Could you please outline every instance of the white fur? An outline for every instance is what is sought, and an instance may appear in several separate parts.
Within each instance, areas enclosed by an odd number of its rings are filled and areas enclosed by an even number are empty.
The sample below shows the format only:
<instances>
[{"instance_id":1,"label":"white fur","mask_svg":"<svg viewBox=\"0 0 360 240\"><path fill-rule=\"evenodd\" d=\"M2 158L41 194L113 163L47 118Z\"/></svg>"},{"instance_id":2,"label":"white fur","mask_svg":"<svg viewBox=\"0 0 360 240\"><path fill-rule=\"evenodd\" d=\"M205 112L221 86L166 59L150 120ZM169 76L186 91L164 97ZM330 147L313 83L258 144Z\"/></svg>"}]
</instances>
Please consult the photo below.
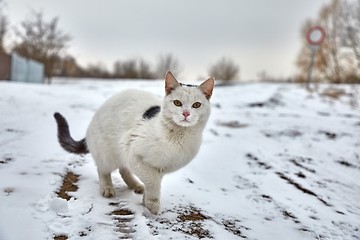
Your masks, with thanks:
<instances>
[{"instance_id":1,"label":"white fur","mask_svg":"<svg viewBox=\"0 0 360 240\"><path fill-rule=\"evenodd\" d=\"M95 114L89 126L86 137L87 146L96 162L102 194L107 198L115 195L110 173L118 168L122 176L129 187L140 193L144 191L143 204L154 214L158 214L160 207L160 189L162 177L167 173L175 171L189 163L196 155L201 144L203 130L210 114L210 103L199 87L186 87L178 86L166 95L162 101L156 96L148 92L137 90L129 90L118 94L109 99ZM143 115L146 110L155 105L161 106L161 112L151 119L144 119ZM182 102L181 108L174 105L174 99ZM197 109L191 106L196 102L200 102L201 106ZM184 110L191 114L185 119L183 115ZM213 79L212 81L211 92L213 85Z\"/></svg>"}]
</instances>

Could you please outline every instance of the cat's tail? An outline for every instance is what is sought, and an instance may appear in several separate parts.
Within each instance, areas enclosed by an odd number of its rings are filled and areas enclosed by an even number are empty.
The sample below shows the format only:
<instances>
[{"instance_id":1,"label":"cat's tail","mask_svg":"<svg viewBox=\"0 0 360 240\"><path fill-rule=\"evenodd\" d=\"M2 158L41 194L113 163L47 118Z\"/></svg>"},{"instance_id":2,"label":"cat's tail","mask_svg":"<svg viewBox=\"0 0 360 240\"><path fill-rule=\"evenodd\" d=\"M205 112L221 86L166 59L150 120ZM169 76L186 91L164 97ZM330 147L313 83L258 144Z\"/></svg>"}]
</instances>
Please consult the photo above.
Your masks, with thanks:
<instances>
[{"instance_id":1,"label":"cat's tail","mask_svg":"<svg viewBox=\"0 0 360 240\"><path fill-rule=\"evenodd\" d=\"M86 142L85 138L79 141L75 141L70 135L69 126L66 120L60 113L56 112L55 114L54 112L54 117L57 123L57 127L58 135L57 133L59 143L63 149L71 153L80 154L85 154L90 152L87 148Z\"/></svg>"}]
</instances>

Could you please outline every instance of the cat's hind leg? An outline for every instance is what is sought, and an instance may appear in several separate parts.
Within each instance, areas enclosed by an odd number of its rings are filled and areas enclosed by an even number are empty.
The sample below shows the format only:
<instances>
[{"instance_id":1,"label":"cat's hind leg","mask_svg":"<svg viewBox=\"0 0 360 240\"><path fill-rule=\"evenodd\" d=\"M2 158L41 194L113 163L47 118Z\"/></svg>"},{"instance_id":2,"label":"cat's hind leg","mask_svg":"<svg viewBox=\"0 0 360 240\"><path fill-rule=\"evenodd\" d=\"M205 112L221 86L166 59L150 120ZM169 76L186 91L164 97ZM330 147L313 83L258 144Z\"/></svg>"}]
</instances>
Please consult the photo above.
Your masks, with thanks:
<instances>
[{"instance_id":1,"label":"cat's hind leg","mask_svg":"<svg viewBox=\"0 0 360 240\"><path fill-rule=\"evenodd\" d=\"M121 176L130 189L134 189L134 192L140 194L142 194L144 191L144 187L142 183L131 173L129 169L125 167L121 167L119 170Z\"/></svg>"},{"instance_id":2,"label":"cat's hind leg","mask_svg":"<svg viewBox=\"0 0 360 240\"><path fill-rule=\"evenodd\" d=\"M100 184L100 189L103 196L109 198L109 197L113 197L116 195L115 190L113 186L112 180L111 177L111 173L106 173L102 172L98 169L99 180Z\"/></svg>"}]
</instances>

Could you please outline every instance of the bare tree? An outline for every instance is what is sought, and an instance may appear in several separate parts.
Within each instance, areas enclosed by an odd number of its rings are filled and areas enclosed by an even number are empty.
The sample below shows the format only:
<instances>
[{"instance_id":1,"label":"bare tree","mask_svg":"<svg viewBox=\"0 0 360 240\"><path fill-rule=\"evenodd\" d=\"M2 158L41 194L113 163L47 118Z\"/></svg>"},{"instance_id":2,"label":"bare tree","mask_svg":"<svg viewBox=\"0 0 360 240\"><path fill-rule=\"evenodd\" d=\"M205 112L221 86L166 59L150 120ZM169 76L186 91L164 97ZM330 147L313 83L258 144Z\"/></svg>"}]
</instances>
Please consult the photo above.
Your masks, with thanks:
<instances>
[{"instance_id":1,"label":"bare tree","mask_svg":"<svg viewBox=\"0 0 360 240\"><path fill-rule=\"evenodd\" d=\"M90 63L85 70L86 74L86 77L95 78L110 78L111 76L111 75L104 64L100 62L93 64Z\"/></svg>"},{"instance_id":2,"label":"bare tree","mask_svg":"<svg viewBox=\"0 0 360 240\"><path fill-rule=\"evenodd\" d=\"M54 73L56 76L73 77L87 77L83 75L86 73L85 72L83 68L79 66L76 60L73 56L69 55L67 55L63 57L56 62Z\"/></svg>"},{"instance_id":3,"label":"bare tree","mask_svg":"<svg viewBox=\"0 0 360 240\"><path fill-rule=\"evenodd\" d=\"M310 26L319 25L325 29L326 33L326 37L316 54L315 58L315 62L313 70L313 78L318 81L325 81L333 83L340 83L348 81L349 76L353 77L360 73L356 73L360 67L360 18L359 20L360 11L359 2L350 4L349 0L333 0L328 4L324 5L320 10L317 20L307 20L304 25L301 31L303 40L303 46L298 56L296 63L300 72L296 79L304 82L310 59L310 51L307 43L305 40L305 35Z\"/></svg>"},{"instance_id":4,"label":"bare tree","mask_svg":"<svg viewBox=\"0 0 360 240\"><path fill-rule=\"evenodd\" d=\"M119 60L114 63L114 68L113 73L114 77L118 78L139 79L152 79L154 78L154 74L151 70L149 62L148 64L144 59L128 59L130 60L122 61Z\"/></svg>"},{"instance_id":5,"label":"bare tree","mask_svg":"<svg viewBox=\"0 0 360 240\"><path fill-rule=\"evenodd\" d=\"M116 78L122 78L123 75L122 62L119 60L115 62L113 66L113 76Z\"/></svg>"},{"instance_id":6,"label":"bare tree","mask_svg":"<svg viewBox=\"0 0 360 240\"><path fill-rule=\"evenodd\" d=\"M211 65L208 71L209 71L209 75L215 77L215 79L226 81L234 80L239 78L238 73L239 75L239 67L231 58L223 57L222 58L218 60L215 64Z\"/></svg>"},{"instance_id":7,"label":"bare tree","mask_svg":"<svg viewBox=\"0 0 360 240\"><path fill-rule=\"evenodd\" d=\"M329 80L334 83L341 83L343 78L342 71L340 50L341 46L341 39L343 38L341 30L344 26L343 18L342 13L342 7L341 0L334 0L328 5L323 7L320 13L320 24L326 27L327 33L327 38L325 42L327 47L327 48L322 50L328 50L328 66L326 74Z\"/></svg>"},{"instance_id":8,"label":"bare tree","mask_svg":"<svg viewBox=\"0 0 360 240\"><path fill-rule=\"evenodd\" d=\"M124 61L122 64L123 77L126 78L134 79L137 78L136 60L134 59L131 59Z\"/></svg>"},{"instance_id":9,"label":"bare tree","mask_svg":"<svg viewBox=\"0 0 360 240\"><path fill-rule=\"evenodd\" d=\"M5 49L4 42L5 36L8 30L8 27L9 23L7 18L4 14L3 12L4 6L4 1L0 0L0 51L3 51L4 53Z\"/></svg>"},{"instance_id":10,"label":"bare tree","mask_svg":"<svg viewBox=\"0 0 360 240\"><path fill-rule=\"evenodd\" d=\"M58 29L58 18L55 17L48 22L45 21L41 12L37 12L33 11L31 17L27 19L21 23L21 30L16 29L16 34L19 41L14 47L14 51L23 56L27 58L31 58L43 63L45 66L45 75L49 83L51 82L51 79L54 73L54 67L57 60L60 56L62 52L66 47L66 43L70 40L69 36Z\"/></svg>"},{"instance_id":11,"label":"bare tree","mask_svg":"<svg viewBox=\"0 0 360 240\"><path fill-rule=\"evenodd\" d=\"M344 13L345 21L346 25L344 29L345 33L344 32L345 37L343 42L343 46L351 49L353 55L356 60L357 64L357 68L359 71L360 67L360 1L346 1L345 0L343 9Z\"/></svg>"},{"instance_id":12,"label":"bare tree","mask_svg":"<svg viewBox=\"0 0 360 240\"><path fill-rule=\"evenodd\" d=\"M180 64L178 60L173 54L169 53L167 54L163 54L159 55L157 62L155 74L157 78L161 78L162 79L167 71L170 70L174 75L179 76L181 72L181 69Z\"/></svg>"},{"instance_id":13,"label":"bare tree","mask_svg":"<svg viewBox=\"0 0 360 240\"><path fill-rule=\"evenodd\" d=\"M142 59L140 59L138 63L138 78L143 79L152 79L156 78L154 73L152 71L149 63Z\"/></svg>"}]
</instances>

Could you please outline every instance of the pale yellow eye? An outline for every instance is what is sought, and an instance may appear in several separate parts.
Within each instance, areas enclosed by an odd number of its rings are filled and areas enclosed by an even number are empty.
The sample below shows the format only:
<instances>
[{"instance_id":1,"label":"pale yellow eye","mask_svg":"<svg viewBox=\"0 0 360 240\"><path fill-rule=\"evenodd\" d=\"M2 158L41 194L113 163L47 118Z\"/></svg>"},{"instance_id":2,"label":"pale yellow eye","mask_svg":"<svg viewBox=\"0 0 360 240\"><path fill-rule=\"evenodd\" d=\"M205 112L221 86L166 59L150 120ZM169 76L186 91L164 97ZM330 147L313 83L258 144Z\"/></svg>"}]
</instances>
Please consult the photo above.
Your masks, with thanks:
<instances>
[{"instance_id":1,"label":"pale yellow eye","mask_svg":"<svg viewBox=\"0 0 360 240\"><path fill-rule=\"evenodd\" d=\"M201 104L200 102L196 102L191 106L194 108L198 108L202 105Z\"/></svg>"},{"instance_id":2,"label":"pale yellow eye","mask_svg":"<svg viewBox=\"0 0 360 240\"><path fill-rule=\"evenodd\" d=\"M183 105L182 104L181 101L177 100L174 100L173 102L175 106L179 107Z\"/></svg>"}]
</instances>

